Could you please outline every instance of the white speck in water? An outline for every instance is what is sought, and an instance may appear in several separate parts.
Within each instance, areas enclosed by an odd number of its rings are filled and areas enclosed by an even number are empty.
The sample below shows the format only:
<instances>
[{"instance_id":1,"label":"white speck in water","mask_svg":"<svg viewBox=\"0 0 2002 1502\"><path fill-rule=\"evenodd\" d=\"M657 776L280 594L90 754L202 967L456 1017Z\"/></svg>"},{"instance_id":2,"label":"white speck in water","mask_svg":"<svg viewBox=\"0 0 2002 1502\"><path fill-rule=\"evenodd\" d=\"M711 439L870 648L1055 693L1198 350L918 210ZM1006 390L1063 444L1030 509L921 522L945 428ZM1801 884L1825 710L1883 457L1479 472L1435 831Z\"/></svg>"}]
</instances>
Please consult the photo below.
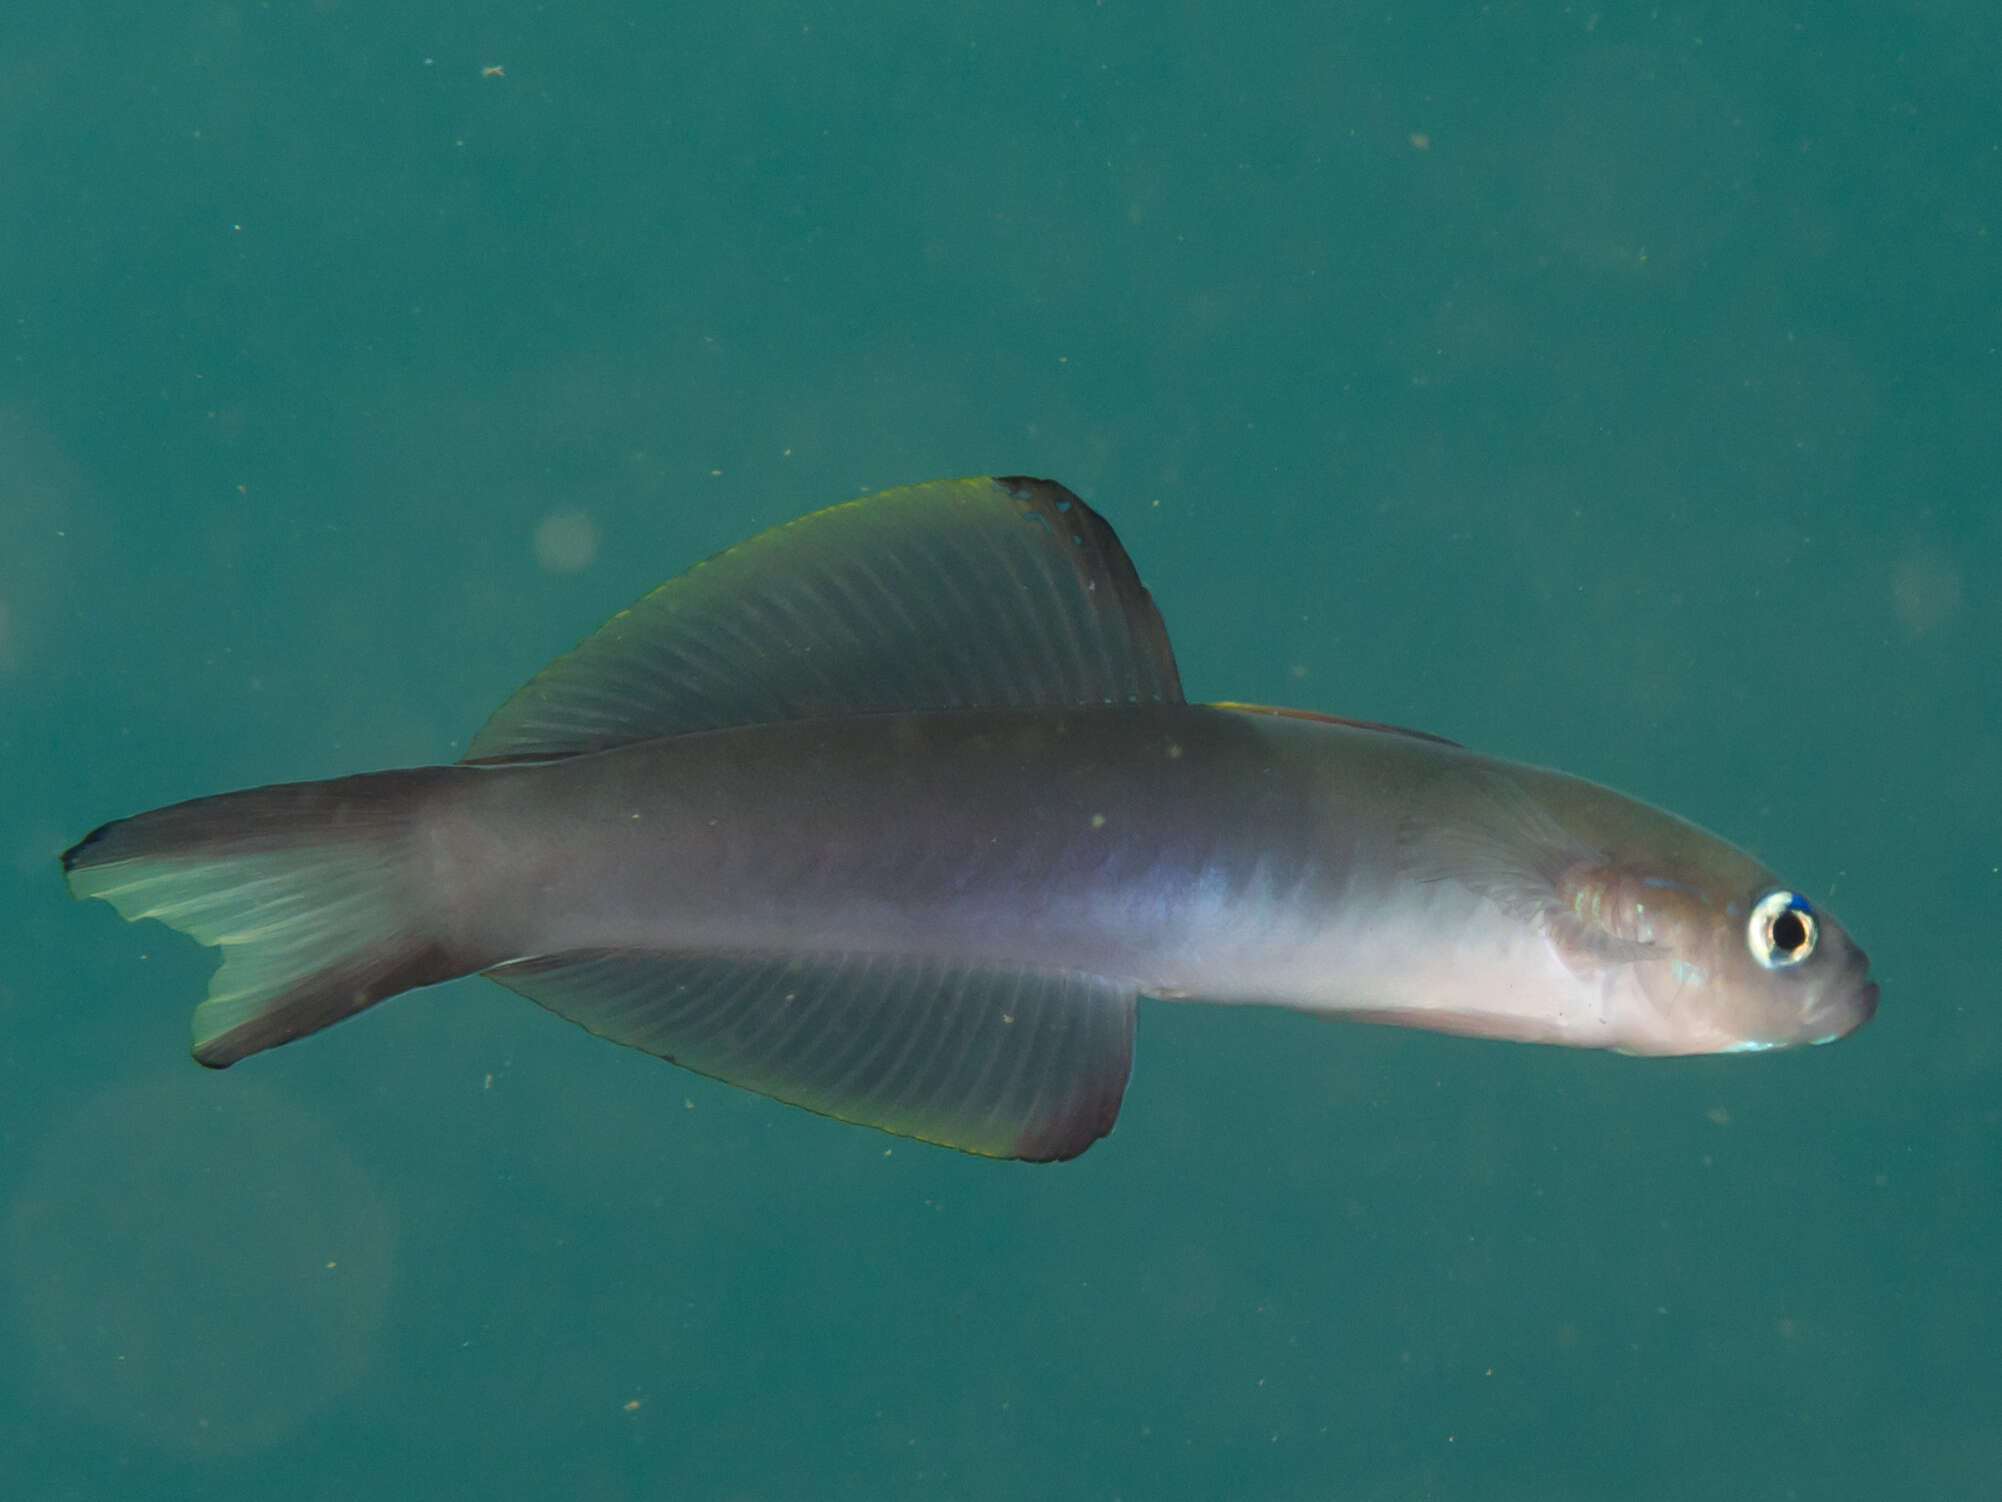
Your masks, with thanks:
<instances>
[{"instance_id":1,"label":"white speck in water","mask_svg":"<svg viewBox=\"0 0 2002 1502\"><path fill-rule=\"evenodd\" d=\"M1948 557L1933 548L1918 548L1906 554L1892 569L1891 593L1895 615L1908 636L1919 637L1939 628L1958 612L1962 601L1962 583L1960 571Z\"/></svg>"},{"instance_id":2,"label":"white speck in water","mask_svg":"<svg viewBox=\"0 0 2002 1502\"><path fill-rule=\"evenodd\" d=\"M600 541L598 524L587 514L582 512L551 513L537 525L534 537L534 548L538 563L549 572L568 574L581 572L594 561Z\"/></svg>"}]
</instances>

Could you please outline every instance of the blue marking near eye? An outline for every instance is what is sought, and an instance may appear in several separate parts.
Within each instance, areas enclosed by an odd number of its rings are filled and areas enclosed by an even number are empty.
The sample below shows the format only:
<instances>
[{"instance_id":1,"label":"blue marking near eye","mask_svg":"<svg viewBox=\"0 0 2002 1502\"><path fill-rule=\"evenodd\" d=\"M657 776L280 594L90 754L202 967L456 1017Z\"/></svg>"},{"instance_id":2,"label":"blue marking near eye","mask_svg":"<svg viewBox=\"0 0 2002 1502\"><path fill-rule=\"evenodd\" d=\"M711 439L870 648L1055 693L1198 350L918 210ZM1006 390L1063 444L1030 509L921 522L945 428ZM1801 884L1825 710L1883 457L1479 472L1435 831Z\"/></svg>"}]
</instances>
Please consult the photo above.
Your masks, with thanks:
<instances>
[{"instance_id":1,"label":"blue marking near eye","mask_svg":"<svg viewBox=\"0 0 2002 1502\"><path fill-rule=\"evenodd\" d=\"M1796 893L1786 889L1773 889L1754 904L1747 926L1746 939L1754 961L1767 970L1789 970L1807 961L1816 949L1819 924L1811 906ZM1790 914L1795 920L1788 933L1776 933L1779 920Z\"/></svg>"}]
</instances>

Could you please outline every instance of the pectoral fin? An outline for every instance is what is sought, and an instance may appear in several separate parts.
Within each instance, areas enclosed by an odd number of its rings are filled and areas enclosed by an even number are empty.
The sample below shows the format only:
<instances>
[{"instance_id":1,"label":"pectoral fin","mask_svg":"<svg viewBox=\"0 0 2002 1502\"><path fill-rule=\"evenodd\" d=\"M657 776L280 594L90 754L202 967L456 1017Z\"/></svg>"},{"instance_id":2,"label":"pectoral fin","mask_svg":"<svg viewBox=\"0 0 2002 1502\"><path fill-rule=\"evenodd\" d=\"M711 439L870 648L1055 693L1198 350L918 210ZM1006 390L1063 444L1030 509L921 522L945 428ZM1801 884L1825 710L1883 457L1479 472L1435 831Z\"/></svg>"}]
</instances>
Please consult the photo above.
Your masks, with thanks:
<instances>
[{"instance_id":1,"label":"pectoral fin","mask_svg":"<svg viewBox=\"0 0 2002 1502\"><path fill-rule=\"evenodd\" d=\"M1453 881L1480 894L1509 913L1540 928L1574 972L1657 956L1654 946L1608 932L1574 901L1578 893L1592 889L1608 858L1579 837L1509 775L1491 766L1474 765L1442 775L1430 785L1419 809L1406 820L1399 839L1400 862L1408 875L1421 882Z\"/></svg>"},{"instance_id":2,"label":"pectoral fin","mask_svg":"<svg viewBox=\"0 0 2002 1502\"><path fill-rule=\"evenodd\" d=\"M985 1156L1045 1161L1075 1157L1112 1128L1129 1074L1136 989L1078 972L956 966L932 960L836 953L796 957L596 950L518 960L485 972L491 978L602 1037L782 1101L839 1119Z\"/></svg>"}]
</instances>

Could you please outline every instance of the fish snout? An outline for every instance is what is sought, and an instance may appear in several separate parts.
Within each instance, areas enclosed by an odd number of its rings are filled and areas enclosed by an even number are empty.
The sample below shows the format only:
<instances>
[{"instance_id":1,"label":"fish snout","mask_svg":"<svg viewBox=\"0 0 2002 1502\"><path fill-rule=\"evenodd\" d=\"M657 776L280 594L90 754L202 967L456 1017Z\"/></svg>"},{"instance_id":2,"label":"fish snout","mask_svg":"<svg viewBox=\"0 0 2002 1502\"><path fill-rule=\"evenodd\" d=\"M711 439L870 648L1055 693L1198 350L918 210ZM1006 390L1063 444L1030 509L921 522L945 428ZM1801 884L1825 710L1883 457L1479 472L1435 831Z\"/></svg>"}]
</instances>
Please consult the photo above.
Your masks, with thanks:
<instances>
[{"instance_id":1,"label":"fish snout","mask_svg":"<svg viewBox=\"0 0 2002 1502\"><path fill-rule=\"evenodd\" d=\"M1838 981L1826 990L1810 1013L1808 1036L1815 1043L1833 1042L1859 1029L1873 1018L1877 1009L1880 992L1879 984L1869 976L1869 957L1858 947L1852 947L1849 958Z\"/></svg>"},{"instance_id":2,"label":"fish snout","mask_svg":"<svg viewBox=\"0 0 2002 1502\"><path fill-rule=\"evenodd\" d=\"M1859 994L1858 1013L1854 1026L1859 1027L1873 1018L1877 1009L1880 988L1878 983L1873 980L1867 981Z\"/></svg>"}]
</instances>

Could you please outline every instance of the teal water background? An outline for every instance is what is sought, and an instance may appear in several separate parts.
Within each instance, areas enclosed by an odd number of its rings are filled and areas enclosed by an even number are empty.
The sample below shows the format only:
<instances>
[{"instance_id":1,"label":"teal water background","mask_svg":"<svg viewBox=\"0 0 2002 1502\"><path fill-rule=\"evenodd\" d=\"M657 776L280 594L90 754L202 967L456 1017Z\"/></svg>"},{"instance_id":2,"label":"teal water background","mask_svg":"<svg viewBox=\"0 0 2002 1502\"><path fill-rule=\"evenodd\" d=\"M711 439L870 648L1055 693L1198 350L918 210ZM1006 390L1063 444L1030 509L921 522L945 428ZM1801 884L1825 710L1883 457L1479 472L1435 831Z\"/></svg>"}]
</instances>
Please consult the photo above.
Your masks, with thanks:
<instances>
[{"instance_id":1,"label":"teal water background","mask_svg":"<svg viewBox=\"0 0 2002 1502\"><path fill-rule=\"evenodd\" d=\"M1986 0L1754 5L628 4L21 4L0 19L0 1484L7 1497L1782 1499L1993 1496L2002 1467L2002 1015L1994 959L2002 923L2002 17ZM987 470L1062 478L1118 525L1170 622L1191 695L1286 702L1410 724L1613 783L1737 838L1844 915L1884 984L1879 1019L1842 1045L1781 1056L1652 1062L1149 1003L1119 1130L1070 1166L998 1165L822 1121L608 1046L478 980L418 995L219 1075L185 1057L211 953L64 896L55 855L104 818L231 787L447 759L518 682L658 579L761 527L870 488Z\"/></svg>"}]
</instances>

